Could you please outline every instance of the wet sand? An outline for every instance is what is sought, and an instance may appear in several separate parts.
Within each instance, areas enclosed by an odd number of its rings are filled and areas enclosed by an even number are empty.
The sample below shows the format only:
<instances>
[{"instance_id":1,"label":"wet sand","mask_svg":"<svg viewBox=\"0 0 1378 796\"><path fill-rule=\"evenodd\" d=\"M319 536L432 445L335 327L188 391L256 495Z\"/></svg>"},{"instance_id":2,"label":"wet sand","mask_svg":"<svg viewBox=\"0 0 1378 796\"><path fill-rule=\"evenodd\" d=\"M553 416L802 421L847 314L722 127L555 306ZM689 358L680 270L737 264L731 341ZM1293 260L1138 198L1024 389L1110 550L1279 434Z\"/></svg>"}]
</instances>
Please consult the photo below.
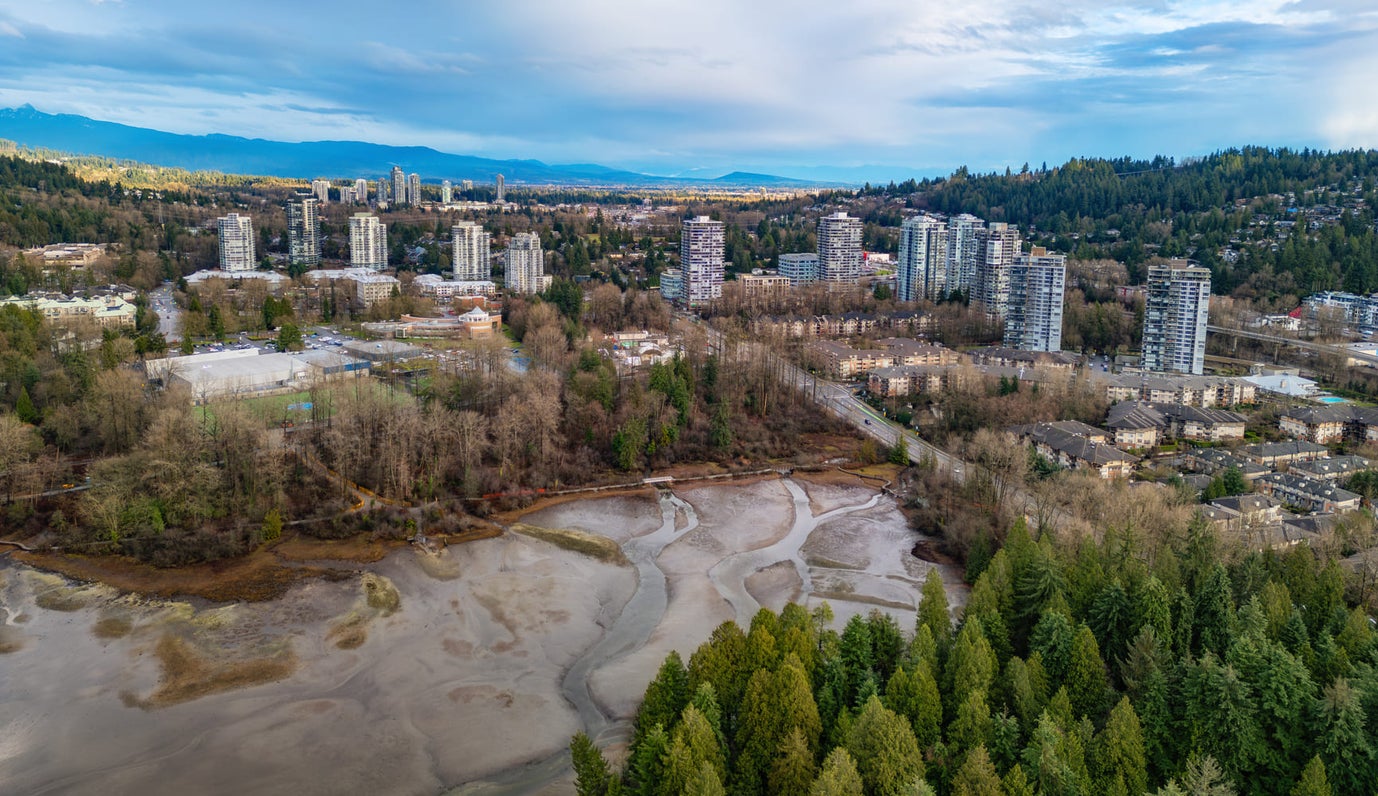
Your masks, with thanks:
<instances>
[{"instance_id":1,"label":"wet sand","mask_svg":"<svg viewBox=\"0 0 1378 796\"><path fill-rule=\"evenodd\" d=\"M620 542L631 566L605 563L517 533L448 549L439 557L402 549L344 581L302 583L277 600L248 604L161 601L122 596L100 585L82 587L10 562L0 567L0 709L0 791L31 793L329 793L428 794L455 788L464 793L571 793L564 750L572 733L586 728L615 753L645 685L672 648L686 657L724 620L748 621L757 604L778 610L791 598L817 604L824 594L841 622L879 606L910 628L927 564L907 555L915 540L893 502L869 488L764 480L642 495L613 496L559 504L524 515L524 523L596 533Z\"/></svg>"}]
</instances>

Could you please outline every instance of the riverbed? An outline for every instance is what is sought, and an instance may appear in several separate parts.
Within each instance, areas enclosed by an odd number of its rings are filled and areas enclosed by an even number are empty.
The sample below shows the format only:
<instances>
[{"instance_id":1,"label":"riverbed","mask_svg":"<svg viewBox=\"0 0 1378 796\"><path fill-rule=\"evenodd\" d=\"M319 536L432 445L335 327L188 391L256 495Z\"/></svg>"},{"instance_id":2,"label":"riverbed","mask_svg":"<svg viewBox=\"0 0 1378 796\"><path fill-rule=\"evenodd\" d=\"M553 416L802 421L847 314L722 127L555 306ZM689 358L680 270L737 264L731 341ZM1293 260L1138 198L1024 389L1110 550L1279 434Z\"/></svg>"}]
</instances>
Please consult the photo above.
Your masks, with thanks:
<instances>
[{"instance_id":1,"label":"riverbed","mask_svg":"<svg viewBox=\"0 0 1378 796\"><path fill-rule=\"evenodd\" d=\"M440 556L404 549L344 580L304 582L279 600L248 604L153 601L69 581L10 562L0 567L0 792L97 793L571 793L565 745L581 728L616 755L645 685L671 649L687 657L723 620L746 622L761 605L778 611L790 599L814 606L827 599L841 626L850 616L879 608L911 629L921 584L930 566L908 554L916 539L892 499L864 486L777 479L584 499L540 508L521 517L525 524L595 533L618 541L629 564L606 563L518 533L446 549ZM943 572L953 603L961 602L957 572Z\"/></svg>"}]
</instances>

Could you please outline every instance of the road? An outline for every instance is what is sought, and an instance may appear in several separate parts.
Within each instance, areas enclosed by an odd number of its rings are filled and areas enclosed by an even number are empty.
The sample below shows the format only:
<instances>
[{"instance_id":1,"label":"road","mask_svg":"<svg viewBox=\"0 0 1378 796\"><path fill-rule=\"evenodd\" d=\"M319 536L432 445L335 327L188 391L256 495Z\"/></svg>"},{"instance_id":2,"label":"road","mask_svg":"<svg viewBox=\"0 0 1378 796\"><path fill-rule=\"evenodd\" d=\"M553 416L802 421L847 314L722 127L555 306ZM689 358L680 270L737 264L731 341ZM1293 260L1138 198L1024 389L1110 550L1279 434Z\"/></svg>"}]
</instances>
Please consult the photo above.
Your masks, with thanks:
<instances>
[{"instance_id":1,"label":"road","mask_svg":"<svg viewBox=\"0 0 1378 796\"><path fill-rule=\"evenodd\" d=\"M167 341L180 340L181 311L172 297L173 287L171 283L164 283L148 294L149 308L156 312L159 318L159 332Z\"/></svg>"}]
</instances>

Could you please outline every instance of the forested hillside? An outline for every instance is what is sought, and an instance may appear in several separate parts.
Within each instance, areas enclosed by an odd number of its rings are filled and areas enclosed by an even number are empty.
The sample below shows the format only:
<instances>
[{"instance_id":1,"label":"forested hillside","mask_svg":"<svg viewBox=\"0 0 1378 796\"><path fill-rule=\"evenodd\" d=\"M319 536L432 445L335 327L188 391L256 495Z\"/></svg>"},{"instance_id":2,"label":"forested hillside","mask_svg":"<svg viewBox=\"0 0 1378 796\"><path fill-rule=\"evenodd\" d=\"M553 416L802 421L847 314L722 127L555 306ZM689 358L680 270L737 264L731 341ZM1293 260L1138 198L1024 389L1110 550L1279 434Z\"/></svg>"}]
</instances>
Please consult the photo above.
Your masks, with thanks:
<instances>
[{"instance_id":1,"label":"forested hillside","mask_svg":"<svg viewBox=\"0 0 1378 796\"><path fill-rule=\"evenodd\" d=\"M912 204L946 213L968 212L991 221L1005 221L1038 231L1032 238L1081 259L1111 258L1129 265L1133 281L1141 281L1140 267L1150 256L1192 257L1213 269L1215 293L1228 294L1244 286L1250 293L1307 293L1331 288L1367 293L1378 289L1378 241L1374 233L1375 183L1378 179L1378 151L1353 151L1330 153L1253 147L1216 153L1208 157L1179 163L1164 157L1146 161L1078 159L1056 168L1007 174L973 175L962 169L948 179L896 186L897 193L912 193Z\"/></svg>"},{"instance_id":2,"label":"forested hillside","mask_svg":"<svg viewBox=\"0 0 1378 796\"><path fill-rule=\"evenodd\" d=\"M596 748L581 734L571 743L580 793L687 794L1006 794L1288 794L1367 796L1378 791L1378 767L1373 730L1378 724L1378 649L1370 617L1346 606L1341 568L1304 547L1277 554L1222 550L1211 530L1200 524L1175 543L1106 531L1103 542L1036 540L1019 525L977 578L961 620L952 624L940 579L930 572L912 631L881 612L851 619L840 634L828 629L829 612L789 605L778 615L762 609L745 630L727 622L685 663L672 653L645 694L625 771L613 774Z\"/></svg>"}]
</instances>

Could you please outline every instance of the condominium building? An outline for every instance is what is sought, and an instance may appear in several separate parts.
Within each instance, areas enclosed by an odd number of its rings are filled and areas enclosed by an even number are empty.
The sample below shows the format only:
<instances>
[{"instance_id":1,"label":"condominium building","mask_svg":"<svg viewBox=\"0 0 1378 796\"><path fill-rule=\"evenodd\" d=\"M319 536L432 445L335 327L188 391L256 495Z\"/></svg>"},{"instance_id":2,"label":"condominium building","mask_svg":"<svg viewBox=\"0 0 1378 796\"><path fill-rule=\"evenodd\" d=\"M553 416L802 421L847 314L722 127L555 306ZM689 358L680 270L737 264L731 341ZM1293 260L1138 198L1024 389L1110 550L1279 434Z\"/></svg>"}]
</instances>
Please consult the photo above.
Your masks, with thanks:
<instances>
[{"instance_id":1,"label":"condominium building","mask_svg":"<svg viewBox=\"0 0 1378 796\"><path fill-rule=\"evenodd\" d=\"M329 200L331 184L329 180L323 179L313 179L311 185L311 191L321 204L326 204Z\"/></svg>"},{"instance_id":2,"label":"condominium building","mask_svg":"<svg viewBox=\"0 0 1378 796\"><path fill-rule=\"evenodd\" d=\"M1060 351L1066 272L1064 255L1049 254L1041 247L1035 247L1029 254L1017 254L1010 269L1010 287L1005 326L1004 344L1009 347L1034 351Z\"/></svg>"},{"instance_id":3,"label":"condominium building","mask_svg":"<svg viewBox=\"0 0 1378 796\"><path fill-rule=\"evenodd\" d=\"M461 181L460 185L461 191L468 192L473 191L473 181L465 179Z\"/></svg>"},{"instance_id":4,"label":"condominium building","mask_svg":"<svg viewBox=\"0 0 1378 796\"><path fill-rule=\"evenodd\" d=\"M368 199L369 187L368 180L360 178L355 180L354 187L354 197L355 201L362 204L366 204Z\"/></svg>"},{"instance_id":5,"label":"condominium building","mask_svg":"<svg viewBox=\"0 0 1378 796\"><path fill-rule=\"evenodd\" d=\"M778 273L790 279L791 286L796 287L817 281L819 257L814 253L787 253L779 255L778 264Z\"/></svg>"},{"instance_id":6,"label":"condominium building","mask_svg":"<svg viewBox=\"0 0 1378 796\"><path fill-rule=\"evenodd\" d=\"M973 293L984 258L983 241L984 221L970 214L962 214L948 219L947 236L946 291L950 293L959 291L968 297Z\"/></svg>"},{"instance_id":7,"label":"condominium building","mask_svg":"<svg viewBox=\"0 0 1378 796\"><path fill-rule=\"evenodd\" d=\"M495 184L496 188L495 199L496 203L505 203L505 177L501 174L497 174L495 178Z\"/></svg>"},{"instance_id":8,"label":"condominium building","mask_svg":"<svg viewBox=\"0 0 1378 796\"><path fill-rule=\"evenodd\" d=\"M678 303L682 301L684 282L682 271L677 268L668 268L659 276L659 289L662 300L672 303Z\"/></svg>"},{"instance_id":9,"label":"condominium building","mask_svg":"<svg viewBox=\"0 0 1378 796\"><path fill-rule=\"evenodd\" d=\"M377 217L367 213L356 213L349 219L351 265L355 268L365 268L380 272L387 267L388 251L386 225L382 224Z\"/></svg>"},{"instance_id":10,"label":"condominium building","mask_svg":"<svg viewBox=\"0 0 1378 796\"><path fill-rule=\"evenodd\" d=\"M407 200L410 205L420 205L422 200L420 179L418 173L413 173L408 176L407 188Z\"/></svg>"},{"instance_id":11,"label":"condominium building","mask_svg":"<svg viewBox=\"0 0 1378 796\"><path fill-rule=\"evenodd\" d=\"M442 183L441 192L442 204L451 204L453 197L453 188L450 180L443 180Z\"/></svg>"},{"instance_id":12,"label":"condominium building","mask_svg":"<svg viewBox=\"0 0 1378 796\"><path fill-rule=\"evenodd\" d=\"M406 176L400 166L394 166L390 172L391 193L390 196L392 204L404 204L407 200L407 181Z\"/></svg>"},{"instance_id":13,"label":"condominium building","mask_svg":"<svg viewBox=\"0 0 1378 796\"><path fill-rule=\"evenodd\" d=\"M232 213L217 219L220 254L220 267L222 271L252 271L255 267L255 243L251 217Z\"/></svg>"},{"instance_id":14,"label":"condominium building","mask_svg":"<svg viewBox=\"0 0 1378 796\"><path fill-rule=\"evenodd\" d=\"M1199 375L1203 372L1210 293L1210 271L1188 260L1171 261L1149 265L1144 315L1142 359L1144 369L1157 372L1179 372Z\"/></svg>"},{"instance_id":15,"label":"condominium building","mask_svg":"<svg viewBox=\"0 0 1378 796\"><path fill-rule=\"evenodd\" d=\"M843 211L819 219L817 239L818 253L818 280L836 285L855 285L860 278L862 258L862 237L863 225L860 219L850 217Z\"/></svg>"},{"instance_id":16,"label":"condominium building","mask_svg":"<svg viewBox=\"0 0 1378 796\"><path fill-rule=\"evenodd\" d=\"M904 220L902 227L899 246L896 297L902 301L938 300L945 295L947 282L948 238L947 230L939 219L924 214Z\"/></svg>"},{"instance_id":17,"label":"condominium building","mask_svg":"<svg viewBox=\"0 0 1378 796\"><path fill-rule=\"evenodd\" d=\"M384 178L379 178L377 182L376 195L377 202L382 203L388 203L390 200L389 181Z\"/></svg>"},{"instance_id":18,"label":"condominium building","mask_svg":"<svg viewBox=\"0 0 1378 796\"><path fill-rule=\"evenodd\" d=\"M478 281L490 279L492 270L491 265L490 236L481 225L471 221L459 221L452 227L452 258L454 279L460 281Z\"/></svg>"},{"instance_id":19,"label":"condominium building","mask_svg":"<svg viewBox=\"0 0 1378 796\"><path fill-rule=\"evenodd\" d=\"M725 268L724 259L725 241L723 224L705 215L683 220L681 231L680 266L684 281L684 289L681 297L684 304L689 307L702 307L721 297Z\"/></svg>"},{"instance_id":20,"label":"condominium building","mask_svg":"<svg viewBox=\"0 0 1378 796\"><path fill-rule=\"evenodd\" d=\"M528 232L515 235L508 244L505 260L505 285L511 291L521 293L536 293L546 290L550 285L551 277L544 275L544 258L539 236L535 233Z\"/></svg>"},{"instance_id":21,"label":"condominium building","mask_svg":"<svg viewBox=\"0 0 1378 796\"><path fill-rule=\"evenodd\" d=\"M289 250L289 263L314 266L320 263L320 235L318 205L318 197L300 193L286 206Z\"/></svg>"},{"instance_id":22,"label":"condominium building","mask_svg":"<svg viewBox=\"0 0 1378 796\"><path fill-rule=\"evenodd\" d=\"M984 249L979 276L972 296L991 317L1002 318L1006 316L1010 290L1010 272L1016 256L1021 253L1021 241L1018 229L1002 222L991 222L981 235Z\"/></svg>"}]
</instances>

